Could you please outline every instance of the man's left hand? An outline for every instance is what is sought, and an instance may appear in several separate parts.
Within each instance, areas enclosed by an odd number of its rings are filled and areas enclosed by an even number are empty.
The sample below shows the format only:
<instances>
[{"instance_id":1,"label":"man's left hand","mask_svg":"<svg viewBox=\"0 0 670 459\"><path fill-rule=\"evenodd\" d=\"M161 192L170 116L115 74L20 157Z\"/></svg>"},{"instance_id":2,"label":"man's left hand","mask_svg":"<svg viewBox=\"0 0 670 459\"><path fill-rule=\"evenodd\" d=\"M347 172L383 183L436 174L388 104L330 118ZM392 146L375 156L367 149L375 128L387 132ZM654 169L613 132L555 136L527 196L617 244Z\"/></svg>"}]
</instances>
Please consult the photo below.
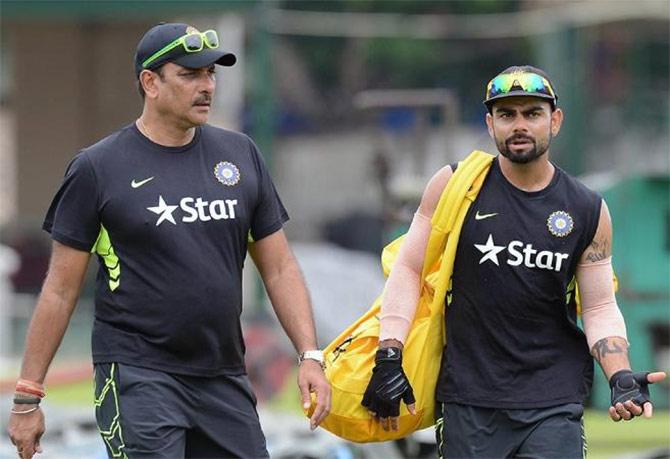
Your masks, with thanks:
<instances>
[{"instance_id":1,"label":"man's left hand","mask_svg":"<svg viewBox=\"0 0 670 459\"><path fill-rule=\"evenodd\" d=\"M316 406L310 420L310 429L313 430L323 421L330 411L331 405L331 388L319 363L313 360L307 359L299 365L298 384L301 394L302 405L305 410L309 409L311 405L311 394L313 391L316 395Z\"/></svg>"},{"instance_id":2,"label":"man's left hand","mask_svg":"<svg viewBox=\"0 0 670 459\"><path fill-rule=\"evenodd\" d=\"M612 405L609 409L609 414L612 420L616 422L622 420L630 420L637 416L644 415L645 418L651 418L653 413L653 406L649 397L649 392L648 385L663 380L667 375L663 372L644 373L646 372L634 373L629 370L620 370L610 377L610 385L612 393Z\"/></svg>"}]
</instances>

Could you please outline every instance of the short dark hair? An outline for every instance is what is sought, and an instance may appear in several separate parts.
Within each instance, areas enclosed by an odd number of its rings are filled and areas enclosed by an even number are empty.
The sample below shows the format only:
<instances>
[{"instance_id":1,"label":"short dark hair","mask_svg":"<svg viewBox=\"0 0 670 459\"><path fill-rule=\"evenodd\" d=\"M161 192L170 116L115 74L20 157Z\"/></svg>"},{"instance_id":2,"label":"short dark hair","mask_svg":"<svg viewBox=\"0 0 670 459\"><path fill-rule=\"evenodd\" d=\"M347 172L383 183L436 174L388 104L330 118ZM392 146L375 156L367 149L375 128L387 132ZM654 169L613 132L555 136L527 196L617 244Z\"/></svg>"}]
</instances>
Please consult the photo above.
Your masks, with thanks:
<instances>
[{"instance_id":1,"label":"short dark hair","mask_svg":"<svg viewBox=\"0 0 670 459\"><path fill-rule=\"evenodd\" d=\"M163 70L164 64L152 69L147 69L157 74L162 81L164 78ZM146 95L144 90L140 79L138 74L137 85L138 91L143 101L145 99L145 95Z\"/></svg>"}]
</instances>

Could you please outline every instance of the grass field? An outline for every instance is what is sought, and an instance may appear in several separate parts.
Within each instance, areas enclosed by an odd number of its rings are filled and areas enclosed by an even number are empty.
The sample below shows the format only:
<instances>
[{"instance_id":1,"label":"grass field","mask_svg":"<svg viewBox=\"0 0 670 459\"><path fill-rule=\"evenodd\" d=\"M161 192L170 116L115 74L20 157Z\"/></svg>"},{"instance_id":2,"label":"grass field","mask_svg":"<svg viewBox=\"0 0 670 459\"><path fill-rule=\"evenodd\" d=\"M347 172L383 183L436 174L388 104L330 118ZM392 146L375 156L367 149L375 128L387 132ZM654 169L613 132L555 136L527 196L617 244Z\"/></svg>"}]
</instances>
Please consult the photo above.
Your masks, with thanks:
<instances>
[{"instance_id":1,"label":"grass field","mask_svg":"<svg viewBox=\"0 0 670 459\"><path fill-rule=\"evenodd\" d=\"M670 447L670 410L656 410L652 419L637 418L632 422L612 422L605 411L587 410L585 417L585 427L588 444L588 459L611 459L627 455L631 453L663 447ZM85 381L80 383L50 388L48 398L50 404L62 406L78 406L87 405L92 407L93 393L93 386L91 381ZM289 383L286 388L269 406L274 409L289 411L293 413L301 413L297 387L293 387L294 378L288 378Z\"/></svg>"},{"instance_id":2,"label":"grass field","mask_svg":"<svg viewBox=\"0 0 670 459\"><path fill-rule=\"evenodd\" d=\"M662 447L670 448L670 410L656 410L652 419L637 418L631 422L623 422L615 423L610 420L606 412L600 411L588 410L585 416L585 427L588 445L588 458L593 459L615 458L632 453Z\"/></svg>"},{"instance_id":3,"label":"grass field","mask_svg":"<svg viewBox=\"0 0 670 459\"><path fill-rule=\"evenodd\" d=\"M51 404L63 406L79 406L86 405L93 406L94 390L93 380L87 381L89 380L71 384L48 387L48 397L46 401Z\"/></svg>"}]
</instances>

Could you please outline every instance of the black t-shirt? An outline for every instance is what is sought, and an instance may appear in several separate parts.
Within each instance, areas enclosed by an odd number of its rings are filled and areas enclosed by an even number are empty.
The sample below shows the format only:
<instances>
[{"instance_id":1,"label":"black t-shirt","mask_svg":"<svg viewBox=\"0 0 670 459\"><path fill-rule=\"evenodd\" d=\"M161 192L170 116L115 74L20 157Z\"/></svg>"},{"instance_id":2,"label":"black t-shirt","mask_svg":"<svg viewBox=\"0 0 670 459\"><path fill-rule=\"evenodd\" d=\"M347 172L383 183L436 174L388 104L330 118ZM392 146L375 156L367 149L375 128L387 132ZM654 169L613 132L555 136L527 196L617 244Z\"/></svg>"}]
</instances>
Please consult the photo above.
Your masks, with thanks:
<instances>
[{"instance_id":1,"label":"black t-shirt","mask_svg":"<svg viewBox=\"0 0 670 459\"><path fill-rule=\"evenodd\" d=\"M437 400L493 408L540 408L572 402L582 402L589 392L593 376L593 364L583 332L578 328L574 292L576 267L582 254L594 237L600 214L601 198L557 167L549 186L539 192L525 192L515 187L503 176L496 158L477 198L469 210L459 239L452 281L451 298L445 313L447 342L443 355L441 373L436 392Z\"/></svg>"},{"instance_id":2,"label":"black t-shirt","mask_svg":"<svg viewBox=\"0 0 670 459\"><path fill-rule=\"evenodd\" d=\"M92 341L94 363L118 362L181 374L207 376L244 373L244 346L239 319L242 307L242 270L249 240L259 240L281 229L288 217L257 148L247 136L207 125L197 128L193 140L183 147L164 147L150 141L132 124L80 152L68 166L64 180L49 209L43 227L56 240L73 248L97 253L99 260L95 298L95 318Z\"/></svg>"}]
</instances>

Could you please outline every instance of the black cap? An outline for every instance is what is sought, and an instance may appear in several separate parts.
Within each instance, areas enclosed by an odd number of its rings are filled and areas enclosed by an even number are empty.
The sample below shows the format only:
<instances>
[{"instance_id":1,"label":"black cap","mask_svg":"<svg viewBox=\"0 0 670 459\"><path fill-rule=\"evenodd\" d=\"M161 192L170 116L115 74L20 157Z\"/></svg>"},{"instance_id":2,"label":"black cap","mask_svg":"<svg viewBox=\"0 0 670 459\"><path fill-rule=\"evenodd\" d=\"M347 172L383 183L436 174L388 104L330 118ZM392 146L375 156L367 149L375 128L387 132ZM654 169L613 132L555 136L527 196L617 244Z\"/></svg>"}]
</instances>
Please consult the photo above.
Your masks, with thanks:
<instances>
[{"instance_id":1,"label":"black cap","mask_svg":"<svg viewBox=\"0 0 670 459\"><path fill-rule=\"evenodd\" d=\"M524 96L535 97L545 99L550 102L552 108L556 108L558 97L553 87L553 84L545 71L536 67L529 65L523 65L521 66L511 66L501 72L492 79L487 86L484 104L490 112L492 106L495 101L504 98L519 96ZM542 78L546 83L543 87L533 91L527 91L520 85L514 84L510 91L496 95L492 95L490 91L492 82L499 76L504 75L526 74L527 73L534 74Z\"/></svg>"},{"instance_id":2,"label":"black cap","mask_svg":"<svg viewBox=\"0 0 670 459\"><path fill-rule=\"evenodd\" d=\"M226 66L233 66L236 62L236 56L232 53L225 51L219 47L212 49L205 46L200 52L187 52L182 46L178 46L149 64L146 68L152 69L168 62L172 62L188 68L203 68L215 64ZM148 30L138 44L135 56L135 72L137 77L144 68L141 64L154 54L175 40L189 32L198 31L193 26L181 23L161 23Z\"/></svg>"}]
</instances>

